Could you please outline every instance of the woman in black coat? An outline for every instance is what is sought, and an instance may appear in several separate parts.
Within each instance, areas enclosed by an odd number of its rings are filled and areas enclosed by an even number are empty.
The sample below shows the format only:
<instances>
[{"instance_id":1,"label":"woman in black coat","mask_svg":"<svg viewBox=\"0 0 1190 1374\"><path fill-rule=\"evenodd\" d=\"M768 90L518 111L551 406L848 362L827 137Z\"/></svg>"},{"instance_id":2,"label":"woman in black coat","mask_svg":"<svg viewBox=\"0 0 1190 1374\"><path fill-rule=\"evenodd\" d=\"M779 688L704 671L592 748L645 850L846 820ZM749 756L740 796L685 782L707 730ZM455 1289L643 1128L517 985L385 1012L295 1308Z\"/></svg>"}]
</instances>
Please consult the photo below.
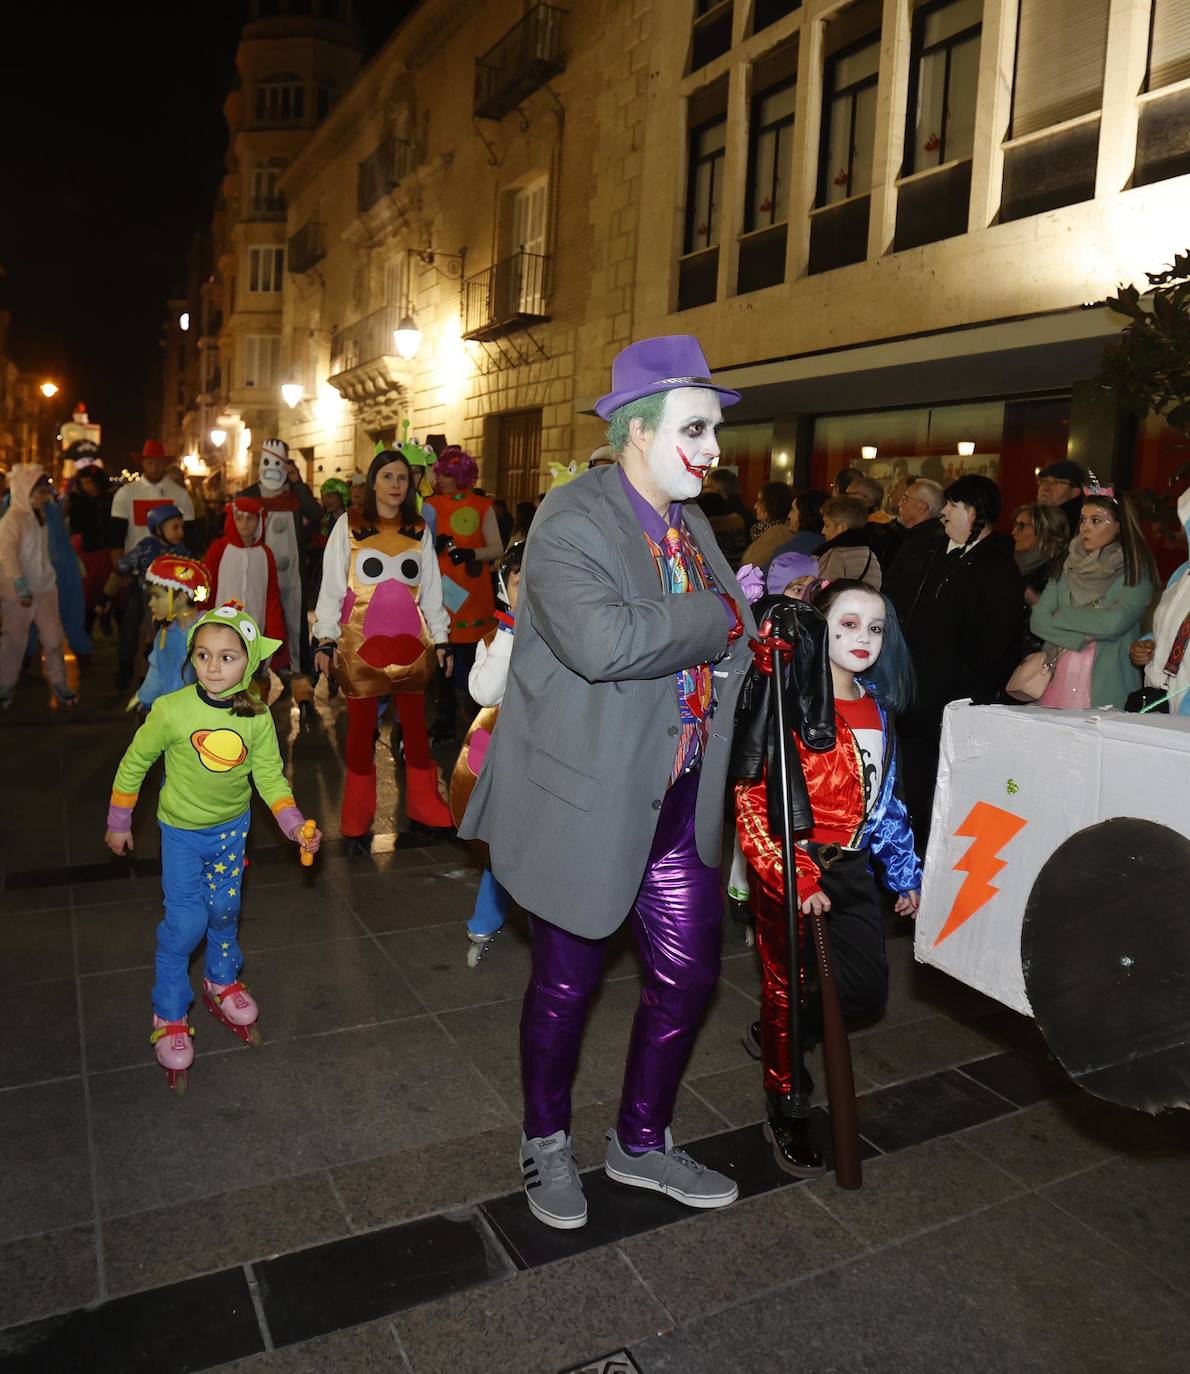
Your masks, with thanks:
<instances>
[{"instance_id":1,"label":"woman in black coat","mask_svg":"<svg viewBox=\"0 0 1190 1374\"><path fill-rule=\"evenodd\" d=\"M942 527L936 539L920 541L913 577L906 582L899 611L918 679L917 699L900 721L906 797L918 847L923 853L929 831L943 713L948 702L968 698L979 705L996 701L1020 657L1023 584L1009 541L993 533L1001 508L1000 490L992 479L972 474L961 477L945 489Z\"/></svg>"}]
</instances>

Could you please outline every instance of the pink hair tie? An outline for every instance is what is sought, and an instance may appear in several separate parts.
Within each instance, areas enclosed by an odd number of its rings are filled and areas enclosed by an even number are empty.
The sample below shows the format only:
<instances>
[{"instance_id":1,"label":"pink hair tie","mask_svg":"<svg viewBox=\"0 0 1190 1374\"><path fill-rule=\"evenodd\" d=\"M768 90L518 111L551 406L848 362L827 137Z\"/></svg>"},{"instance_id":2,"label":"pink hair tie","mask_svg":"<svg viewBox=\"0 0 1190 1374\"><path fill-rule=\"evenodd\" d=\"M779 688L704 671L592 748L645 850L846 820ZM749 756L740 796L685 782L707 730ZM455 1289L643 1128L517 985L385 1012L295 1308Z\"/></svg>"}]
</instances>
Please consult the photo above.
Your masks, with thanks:
<instances>
[{"instance_id":1,"label":"pink hair tie","mask_svg":"<svg viewBox=\"0 0 1190 1374\"><path fill-rule=\"evenodd\" d=\"M1090 486L1083 486L1082 491L1084 497L1103 496L1116 500L1116 495L1114 486L1103 486L1098 484Z\"/></svg>"}]
</instances>

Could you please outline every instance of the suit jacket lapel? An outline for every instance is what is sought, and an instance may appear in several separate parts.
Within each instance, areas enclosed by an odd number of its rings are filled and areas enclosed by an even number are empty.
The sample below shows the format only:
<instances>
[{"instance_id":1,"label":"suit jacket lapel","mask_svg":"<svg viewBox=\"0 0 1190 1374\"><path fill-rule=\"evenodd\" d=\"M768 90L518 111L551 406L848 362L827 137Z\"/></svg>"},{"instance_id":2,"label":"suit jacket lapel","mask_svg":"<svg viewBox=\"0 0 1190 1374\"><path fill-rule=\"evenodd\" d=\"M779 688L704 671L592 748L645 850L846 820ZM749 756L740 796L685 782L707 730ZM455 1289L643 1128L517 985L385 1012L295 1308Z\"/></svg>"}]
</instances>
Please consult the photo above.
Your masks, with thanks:
<instances>
[{"instance_id":1,"label":"suit jacket lapel","mask_svg":"<svg viewBox=\"0 0 1190 1374\"><path fill-rule=\"evenodd\" d=\"M654 559L648 548L640 524L624 491L617 463L603 468L603 494L615 514L621 541L635 591L639 594L660 598L665 595Z\"/></svg>"}]
</instances>

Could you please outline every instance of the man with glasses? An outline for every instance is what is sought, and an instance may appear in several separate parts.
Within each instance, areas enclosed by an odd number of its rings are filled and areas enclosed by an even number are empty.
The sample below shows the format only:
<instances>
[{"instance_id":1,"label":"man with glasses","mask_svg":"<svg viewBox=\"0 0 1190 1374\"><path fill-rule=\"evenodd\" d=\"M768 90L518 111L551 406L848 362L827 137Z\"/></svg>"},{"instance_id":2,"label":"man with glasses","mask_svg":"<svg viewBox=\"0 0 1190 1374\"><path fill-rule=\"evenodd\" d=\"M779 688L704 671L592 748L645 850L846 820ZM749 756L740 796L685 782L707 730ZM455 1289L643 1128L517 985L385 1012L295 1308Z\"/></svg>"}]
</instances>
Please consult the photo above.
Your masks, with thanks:
<instances>
[{"instance_id":1,"label":"man with glasses","mask_svg":"<svg viewBox=\"0 0 1190 1374\"><path fill-rule=\"evenodd\" d=\"M887 527L889 537L897 540L890 546L896 550L885 568L883 588L902 617L923 576L932 542L942 536L939 520L943 503L943 490L940 484L928 478L917 478L911 482L899 505L895 523Z\"/></svg>"},{"instance_id":2,"label":"man with glasses","mask_svg":"<svg viewBox=\"0 0 1190 1374\"><path fill-rule=\"evenodd\" d=\"M1038 475L1037 504L1060 507L1067 518L1072 538L1078 532L1083 500L1083 489L1087 481L1086 471L1078 464L1068 459L1054 462L1041 469Z\"/></svg>"}]
</instances>

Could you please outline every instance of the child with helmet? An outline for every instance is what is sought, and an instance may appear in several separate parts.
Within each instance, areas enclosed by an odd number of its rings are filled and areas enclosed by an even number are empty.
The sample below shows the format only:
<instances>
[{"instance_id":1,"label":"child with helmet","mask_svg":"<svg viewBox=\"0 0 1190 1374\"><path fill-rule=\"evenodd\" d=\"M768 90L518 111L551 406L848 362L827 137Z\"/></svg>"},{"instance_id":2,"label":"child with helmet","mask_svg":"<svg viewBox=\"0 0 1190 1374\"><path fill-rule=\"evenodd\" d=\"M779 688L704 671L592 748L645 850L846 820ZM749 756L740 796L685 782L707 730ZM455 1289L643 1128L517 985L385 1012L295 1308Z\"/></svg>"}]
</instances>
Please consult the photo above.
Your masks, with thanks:
<instances>
[{"instance_id":1,"label":"child with helmet","mask_svg":"<svg viewBox=\"0 0 1190 1374\"><path fill-rule=\"evenodd\" d=\"M298 811L282 766L274 722L251 684L261 660L279 648L242 609L231 603L206 612L189 627L186 652L197 682L159 697L122 758L111 793L105 841L117 856L132 850L131 818L144 778L158 758L165 756L165 777L157 801L165 914L158 927L151 1041L172 1092L182 1094L194 1055L188 1014L192 999L188 966L190 953L206 939L202 997L209 1012L248 1044L259 1045L258 1006L240 977L243 960L237 938L253 782L272 810L282 834L313 855L322 836Z\"/></svg>"}]
</instances>

